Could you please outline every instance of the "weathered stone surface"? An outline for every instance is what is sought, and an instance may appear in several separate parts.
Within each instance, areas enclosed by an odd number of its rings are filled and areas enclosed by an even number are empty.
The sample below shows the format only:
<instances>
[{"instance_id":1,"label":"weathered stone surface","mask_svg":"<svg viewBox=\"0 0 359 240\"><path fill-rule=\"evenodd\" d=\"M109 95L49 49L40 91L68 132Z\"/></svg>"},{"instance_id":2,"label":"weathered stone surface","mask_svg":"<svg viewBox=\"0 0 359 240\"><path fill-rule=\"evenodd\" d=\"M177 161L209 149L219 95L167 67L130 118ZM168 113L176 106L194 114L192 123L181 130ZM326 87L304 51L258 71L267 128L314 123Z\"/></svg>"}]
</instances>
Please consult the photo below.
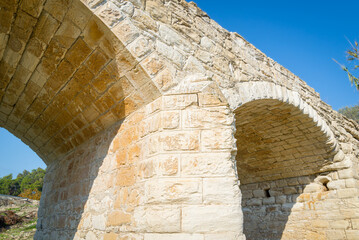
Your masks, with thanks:
<instances>
[{"instance_id":1,"label":"weathered stone surface","mask_svg":"<svg viewBox=\"0 0 359 240\"><path fill-rule=\"evenodd\" d=\"M241 214L240 206L209 205L207 206L191 206L183 207L182 214L182 227L184 231L189 232L206 232L210 231L214 232L233 231L235 232L241 229L241 224L236 216L236 215ZM215 218L209 216L214 216L211 214L215 214Z\"/></svg>"},{"instance_id":2,"label":"weathered stone surface","mask_svg":"<svg viewBox=\"0 0 359 240\"><path fill-rule=\"evenodd\" d=\"M31 0L27 1L2 1L0 12L0 124L30 146L48 165L35 239L127 239L142 240L151 239L246 239L276 239L358 239L358 190L358 125L340 115L319 99L319 95L303 81L258 50L236 33L229 33L212 20L194 4L185 1L141 0L118 1L114 0Z\"/></svg>"},{"instance_id":3,"label":"weathered stone surface","mask_svg":"<svg viewBox=\"0 0 359 240\"><path fill-rule=\"evenodd\" d=\"M180 208L176 206L166 205L161 206L160 204L156 206L151 206L143 208L137 208L135 211L135 217L137 221L137 229L142 232L144 231L149 232L180 232L181 228L180 224L181 212Z\"/></svg>"}]
</instances>

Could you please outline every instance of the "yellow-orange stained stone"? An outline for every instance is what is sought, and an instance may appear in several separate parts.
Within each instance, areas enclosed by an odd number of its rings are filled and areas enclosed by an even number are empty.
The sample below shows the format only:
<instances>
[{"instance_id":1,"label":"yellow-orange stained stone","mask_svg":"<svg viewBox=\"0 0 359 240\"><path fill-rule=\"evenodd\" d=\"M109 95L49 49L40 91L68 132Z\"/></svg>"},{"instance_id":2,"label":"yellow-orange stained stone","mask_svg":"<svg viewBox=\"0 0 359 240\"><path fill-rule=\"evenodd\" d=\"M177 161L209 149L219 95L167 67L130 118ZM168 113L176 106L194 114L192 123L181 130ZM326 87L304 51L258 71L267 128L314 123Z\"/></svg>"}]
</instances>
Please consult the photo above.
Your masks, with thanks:
<instances>
[{"instance_id":1,"label":"yellow-orange stained stone","mask_svg":"<svg viewBox=\"0 0 359 240\"><path fill-rule=\"evenodd\" d=\"M95 50L89 57L86 62L85 64L90 71L95 74L100 71L103 66L105 65L108 60L108 57L103 53L99 50Z\"/></svg>"},{"instance_id":2,"label":"yellow-orange stained stone","mask_svg":"<svg viewBox=\"0 0 359 240\"><path fill-rule=\"evenodd\" d=\"M136 181L135 174L135 168L133 167L124 167L118 170L120 171L118 172L116 184L119 186L129 186L133 185Z\"/></svg>"},{"instance_id":3,"label":"yellow-orange stained stone","mask_svg":"<svg viewBox=\"0 0 359 240\"><path fill-rule=\"evenodd\" d=\"M127 161L127 153L126 151L121 149L120 151L119 149L116 153L116 162L117 166L125 165Z\"/></svg>"},{"instance_id":4,"label":"yellow-orange stained stone","mask_svg":"<svg viewBox=\"0 0 359 240\"><path fill-rule=\"evenodd\" d=\"M110 232L112 233L105 233L103 240L116 240L117 238L117 234Z\"/></svg>"},{"instance_id":5,"label":"yellow-orange stained stone","mask_svg":"<svg viewBox=\"0 0 359 240\"><path fill-rule=\"evenodd\" d=\"M121 225L130 223L131 221L132 216L131 215L119 210L116 210L109 214L107 222L107 226L119 226Z\"/></svg>"},{"instance_id":6,"label":"yellow-orange stained stone","mask_svg":"<svg viewBox=\"0 0 359 240\"><path fill-rule=\"evenodd\" d=\"M128 159L129 163L133 163L139 158L140 154L140 150L141 150L139 146L136 144L133 145L128 148Z\"/></svg>"},{"instance_id":7,"label":"yellow-orange stained stone","mask_svg":"<svg viewBox=\"0 0 359 240\"><path fill-rule=\"evenodd\" d=\"M87 45L82 39L83 38L78 38L74 44L67 53L66 55L66 59L74 66L77 67L88 57L92 50Z\"/></svg>"}]
</instances>

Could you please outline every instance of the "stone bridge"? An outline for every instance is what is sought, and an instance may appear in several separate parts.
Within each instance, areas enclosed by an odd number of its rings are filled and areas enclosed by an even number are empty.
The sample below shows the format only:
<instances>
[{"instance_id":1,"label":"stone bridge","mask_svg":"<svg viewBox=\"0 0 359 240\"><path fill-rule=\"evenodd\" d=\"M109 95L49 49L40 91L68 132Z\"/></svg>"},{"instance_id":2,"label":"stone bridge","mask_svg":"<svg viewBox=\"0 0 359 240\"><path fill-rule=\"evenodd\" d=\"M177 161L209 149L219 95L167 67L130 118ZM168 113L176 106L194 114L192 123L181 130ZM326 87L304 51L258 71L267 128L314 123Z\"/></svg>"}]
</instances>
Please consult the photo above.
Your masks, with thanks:
<instances>
[{"instance_id":1,"label":"stone bridge","mask_svg":"<svg viewBox=\"0 0 359 240\"><path fill-rule=\"evenodd\" d=\"M358 161L359 149L359 125L334 111L320 99L319 95L303 81L261 52L236 33L228 32L211 19L192 2L175 0L0 0L0 124L32 148L48 164L35 239L173 240L296 239L359 239Z\"/></svg>"}]
</instances>

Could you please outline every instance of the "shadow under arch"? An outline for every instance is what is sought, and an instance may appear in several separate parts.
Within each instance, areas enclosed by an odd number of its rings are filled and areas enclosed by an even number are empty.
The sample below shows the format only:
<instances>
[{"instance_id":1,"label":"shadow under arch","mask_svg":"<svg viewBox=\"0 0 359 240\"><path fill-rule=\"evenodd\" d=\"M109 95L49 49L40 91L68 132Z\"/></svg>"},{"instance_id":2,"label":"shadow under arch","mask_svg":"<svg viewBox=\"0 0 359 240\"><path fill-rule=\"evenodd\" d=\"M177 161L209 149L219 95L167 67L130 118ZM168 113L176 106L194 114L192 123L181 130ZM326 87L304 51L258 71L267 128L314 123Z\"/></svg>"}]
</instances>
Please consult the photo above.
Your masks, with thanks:
<instances>
[{"instance_id":1,"label":"shadow under arch","mask_svg":"<svg viewBox=\"0 0 359 240\"><path fill-rule=\"evenodd\" d=\"M247 95L243 97L243 103L235 110L237 149L237 168L242 196L242 207L244 219L244 233L248 240L266 239L270 240L285 239L298 239L298 234L304 239L325 239L325 233L318 231L310 224L319 218L313 212L309 217L304 210L301 217L299 213L303 210L315 208L315 204L324 201L329 193L326 185L330 179L324 181L323 176L330 176L331 171L329 166L333 163L333 157L338 151L338 145L331 130L315 111L299 97L297 93L284 89L279 93L271 91L258 84L258 89L253 87L247 91Z\"/></svg>"},{"instance_id":2,"label":"shadow under arch","mask_svg":"<svg viewBox=\"0 0 359 240\"><path fill-rule=\"evenodd\" d=\"M134 113L142 107L160 96L160 92L143 66L105 22L105 20L93 13L91 8L79 0L67 1L1 1L1 10L8 18L1 20L0 59L0 125L20 139L39 155L49 168L45 180L44 193L40 205L37 239L73 239L79 226L90 193L93 188L103 162L116 135L128 116Z\"/></svg>"}]
</instances>

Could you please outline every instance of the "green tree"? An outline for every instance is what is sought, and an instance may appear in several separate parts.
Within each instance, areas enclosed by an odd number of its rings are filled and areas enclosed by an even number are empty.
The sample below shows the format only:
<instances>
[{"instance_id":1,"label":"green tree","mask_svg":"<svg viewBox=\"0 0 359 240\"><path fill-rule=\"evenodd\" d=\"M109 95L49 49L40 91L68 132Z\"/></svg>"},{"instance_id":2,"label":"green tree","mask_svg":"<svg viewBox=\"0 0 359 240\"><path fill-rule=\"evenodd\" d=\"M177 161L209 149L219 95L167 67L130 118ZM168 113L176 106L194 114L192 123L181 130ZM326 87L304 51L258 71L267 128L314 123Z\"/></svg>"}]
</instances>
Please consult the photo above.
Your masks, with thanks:
<instances>
[{"instance_id":1,"label":"green tree","mask_svg":"<svg viewBox=\"0 0 359 240\"><path fill-rule=\"evenodd\" d=\"M347 59L350 65L350 67L349 68L339 63L335 60L347 74L349 79L350 80L352 84L354 84L358 91L359 89L359 78L355 76L352 72L353 71L357 70L359 67L359 45L357 41L355 41L354 44L350 43L351 44L351 48L350 49L346 51L347 55Z\"/></svg>"},{"instance_id":2,"label":"green tree","mask_svg":"<svg viewBox=\"0 0 359 240\"><path fill-rule=\"evenodd\" d=\"M3 194L8 195L10 192L10 190L12 182L12 174L8 174L10 175L5 176L2 178L0 178L0 194Z\"/></svg>"},{"instance_id":3,"label":"green tree","mask_svg":"<svg viewBox=\"0 0 359 240\"><path fill-rule=\"evenodd\" d=\"M35 169L30 172L26 170L19 174L17 176L14 180L12 177L12 174L6 176L2 178L0 178L0 194L13 195L17 196L24 192L25 191L35 191L35 190L41 193L44 180L44 175L45 177L46 170L39 168Z\"/></svg>"},{"instance_id":4,"label":"green tree","mask_svg":"<svg viewBox=\"0 0 359 240\"><path fill-rule=\"evenodd\" d=\"M345 107L338 110L338 112L342 114L347 117L352 119L359 123L359 105L355 105L357 106L349 107Z\"/></svg>"}]
</instances>

